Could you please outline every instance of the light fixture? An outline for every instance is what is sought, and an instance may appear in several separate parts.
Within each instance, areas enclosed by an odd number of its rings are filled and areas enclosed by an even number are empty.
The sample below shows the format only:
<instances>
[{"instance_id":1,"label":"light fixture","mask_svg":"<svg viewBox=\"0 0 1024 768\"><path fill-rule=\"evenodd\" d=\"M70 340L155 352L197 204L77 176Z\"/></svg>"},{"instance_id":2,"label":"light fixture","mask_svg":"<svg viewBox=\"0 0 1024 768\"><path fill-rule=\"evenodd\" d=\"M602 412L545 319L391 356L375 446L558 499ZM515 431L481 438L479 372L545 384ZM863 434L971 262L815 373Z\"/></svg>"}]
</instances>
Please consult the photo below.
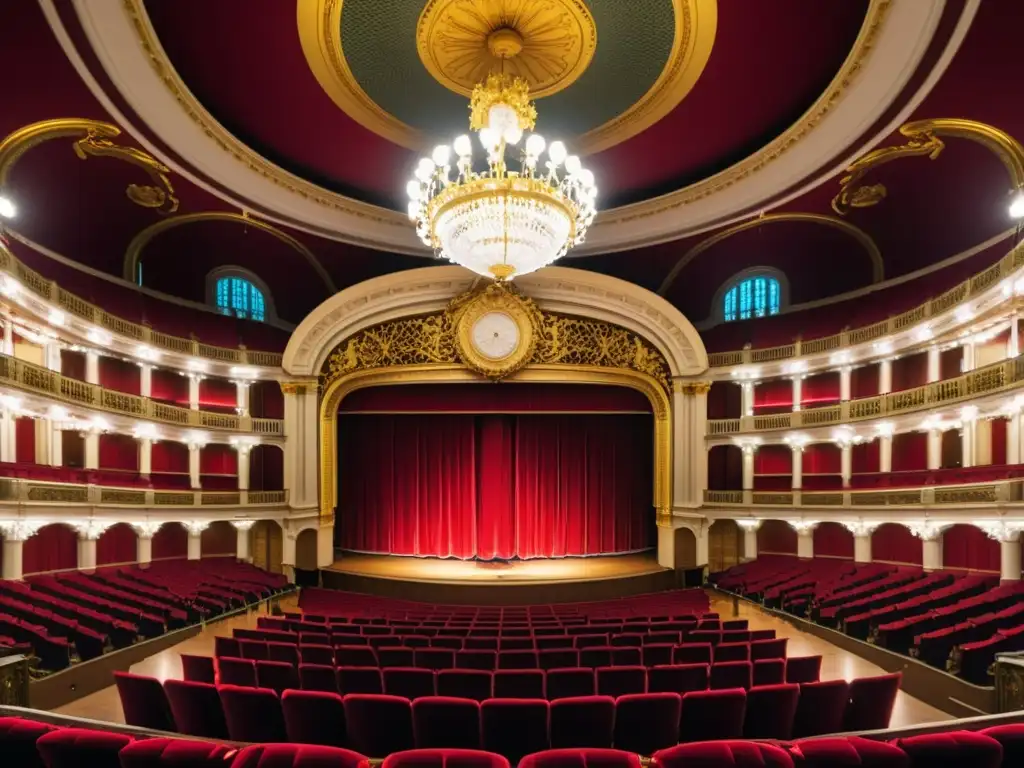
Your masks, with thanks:
<instances>
[{"instance_id":1,"label":"light fixture","mask_svg":"<svg viewBox=\"0 0 1024 768\"><path fill-rule=\"evenodd\" d=\"M49 407L48 414L49 418L54 421L61 422L68 420L69 416L68 410L62 406L56 405L52 405Z\"/></svg>"},{"instance_id":2,"label":"light fixture","mask_svg":"<svg viewBox=\"0 0 1024 768\"><path fill-rule=\"evenodd\" d=\"M11 199L5 196L0 195L0 217L10 219L15 218L17 214L17 210L16 207Z\"/></svg>"},{"instance_id":3,"label":"light fixture","mask_svg":"<svg viewBox=\"0 0 1024 768\"><path fill-rule=\"evenodd\" d=\"M0 396L0 406L3 410L15 413L19 412L21 409L22 402L21 398L12 395L4 394Z\"/></svg>"},{"instance_id":4,"label":"light fixture","mask_svg":"<svg viewBox=\"0 0 1024 768\"><path fill-rule=\"evenodd\" d=\"M48 320L49 324L57 326L63 326L66 321L66 317L63 311L56 309L50 309L48 315Z\"/></svg>"},{"instance_id":5,"label":"light fixture","mask_svg":"<svg viewBox=\"0 0 1024 768\"><path fill-rule=\"evenodd\" d=\"M94 431L103 432L110 430L110 425L104 417L96 416L91 419L91 427Z\"/></svg>"},{"instance_id":6,"label":"light fixture","mask_svg":"<svg viewBox=\"0 0 1024 768\"><path fill-rule=\"evenodd\" d=\"M112 336L108 333L99 329L90 329L87 335L88 340L93 343L100 346L109 346L112 341Z\"/></svg>"},{"instance_id":7,"label":"light fixture","mask_svg":"<svg viewBox=\"0 0 1024 768\"><path fill-rule=\"evenodd\" d=\"M891 354L894 348L892 343L889 339L873 343L874 350L881 354Z\"/></svg>"},{"instance_id":8,"label":"light fixture","mask_svg":"<svg viewBox=\"0 0 1024 768\"><path fill-rule=\"evenodd\" d=\"M138 439L143 439L156 440L160 438L159 432L155 424L147 422L139 422L133 429L133 436Z\"/></svg>"},{"instance_id":9,"label":"light fixture","mask_svg":"<svg viewBox=\"0 0 1024 768\"><path fill-rule=\"evenodd\" d=\"M963 323L973 319L974 314L969 306L964 305L957 308L955 312L955 317L957 321Z\"/></svg>"},{"instance_id":10,"label":"light fixture","mask_svg":"<svg viewBox=\"0 0 1024 768\"><path fill-rule=\"evenodd\" d=\"M190 371L197 372L206 372L208 368L207 364L203 361L192 358L187 361L187 366Z\"/></svg>"},{"instance_id":11,"label":"light fixture","mask_svg":"<svg viewBox=\"0 0 1024 768\"><path fill-rule=\"evenodd\" d=\"M18 281L8 276L3 276L2 280L0 280L0 293L9 298L14 298L20 293L21 285Z\"/></svg>"},{"instance_id":12,"label":"light fixture","mask_svg":"<svg viewBox=\"0 0 1024 768\"><path fill-rule=\"evenodd\" d=\"M518 158L518 170L509 170L506 155L536 123L536 108L530 100L528 84L518 77L492 73L472 90L470 128L477 132L486 155L487 170L473 171L473 143L467 134L457 137L451 146L436 146L431 157L421 159L406 187L410 200L408 208L409 217L416 222L418 237L439 256L486 276L504 280L530 273L553 262L582 241L596 214L596 189L594 175L559 140L549 143L537 133L528 136ZM546 160L540 160L546 149Z\"/></svg>"},{"instance_id":13,"label":"light fixture","mask_svg":"<svg viewBox=\"0 0 1024 768\"><path fill-rule=\"evenodd\" d=\"M930 340L933 336L932 330L926 325L915 330L914 335L915 340L920 341L925 341Z\"/></svg>"},{"instance_id":14,"label":"light fixture","mask_svg":"<svg viewBox=\"0 0 1024 768\"><path fill-rule=\"evenodd\" d=\"M1018 191L1013 198L1009 207L1009 214L1011 218L1018 219L1024 218L1024 192Z\"/></svg>"},{"instance_id":15,"label":"light fixture","mask_svg":"<svg viewBox=\"0 0 1024 768\"><path fill-rule=\"evenodd\" d=\"M154 362L159 359L161 353L157 350L146 345L140 345L136 350L136 356L141 359L151 362Z\"/></svg>"},{"instance_id":16,"label":"light fixture","mask_svg":"<svg viewBox=\"0 0 1024 768\"><path fill-rule=\"evenodd\" d=\"M205 446L209 441L209 435L208 433L196 430L190 430L186 435L186 443L192 445Z\"/></svg>"},{"instance_id":17,"label":"light fixture","mask_svg":"<svg viewBox=\"0 0 1024 768\"><path fill-rule=\"evenodd\" d=\"M894 424L890 422L881 422L876 425L876 430L879 436L884 437L890 437L894 434L895 430Z\"/></svg>"},{"instance_id":18,"label":"light fixture","mask_svg":"<svg viewBox=\"0 0 1024 768\"><path fill-rule=\"evenodd\" d=\"M245 379L254 379L258 378L258 371L254 368L233 366L230 370L230 374L235 377Z\"/></svg>"}]
</instances>

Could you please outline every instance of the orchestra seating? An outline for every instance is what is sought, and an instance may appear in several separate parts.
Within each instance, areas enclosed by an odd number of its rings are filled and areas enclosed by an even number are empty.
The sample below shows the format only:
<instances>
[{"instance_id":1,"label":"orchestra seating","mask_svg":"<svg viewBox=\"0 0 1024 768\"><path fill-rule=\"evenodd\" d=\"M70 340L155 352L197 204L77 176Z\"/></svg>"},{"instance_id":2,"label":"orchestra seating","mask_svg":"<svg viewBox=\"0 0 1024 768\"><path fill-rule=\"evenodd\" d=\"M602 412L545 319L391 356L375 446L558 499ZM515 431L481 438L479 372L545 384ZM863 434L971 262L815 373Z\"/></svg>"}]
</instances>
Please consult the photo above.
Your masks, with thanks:
<instances>
[{"instance_id":1,"label":"orchestra seating","mask_svg":"<svg viewBox=\"0 0 1024 768\"><path fill-rule=\"evenodd\" d=\"M240 747L211 741L53 725L28 719L3 716L0 720L0 750L11 765L27 768L197 768L370 768L370 758L364 752L331 744L299 743L254 743ZM825 768L831 766L871 766L875 768L946 768L951 765L978 768L1014 768L1024 763L1024 724L1005 724L974 731L956 729L890 739L850 736L765 742L730 739L680 744L654 750L650 764L664 768ZM431 741L436 734L451 735L446 710L427 712L423 708L414 727L407 722L377 722L378 736L404 748L390 750L383 768L507 768L517 762L521 768L641 768L641 759L635 751L607 747L555 746L529 732L529 718L513 709L491 717L507 719L501 727L517 727L521 748L508 754L476 747L441 747L417 748L408 742L410 726L417 731L416 741ZM325 732L338 733L340 721L317 723ZM657 733L659 723L653 719L645 723L647 733ZM490 720L486 720L480 741L487 745ZM579 719L575 726L579 733L588 723Z\"/></svg>"},{"instance_id":2,"label":"orchestra seating","mask_svg":"<svg viewBox=\"0 0 1024 768\"><path fill-rule=\"evenodd\" d=\"M953 673L976 685L992 685L989 669L997 652L1024 650L1024 605L1021 601L1024 581L1000 585L997 574L972 574L959 571L924 572L920 567L876 563L862 564L831 558L799 560L793 557L766 556L711 576L719 588L745 595L764 604L806 618Z\"/></svg>"},{"instance_id":3,"label":"orchestra seating","mask_svg":"<svg viewBox=\"0 0 1024 768\"><path fill-rule=\"evenodd\" d=\"M108 652L211 618L277 594L287 587L285 578L228 558L211 558L200 560L155 561L149 568L104 568L88 574L79 571L31 576L24 581L0 580L0 645L12 645L37 657L36 670L50 672L64 669L76 661L88 661Z\"/></svg>"}]
</instances>

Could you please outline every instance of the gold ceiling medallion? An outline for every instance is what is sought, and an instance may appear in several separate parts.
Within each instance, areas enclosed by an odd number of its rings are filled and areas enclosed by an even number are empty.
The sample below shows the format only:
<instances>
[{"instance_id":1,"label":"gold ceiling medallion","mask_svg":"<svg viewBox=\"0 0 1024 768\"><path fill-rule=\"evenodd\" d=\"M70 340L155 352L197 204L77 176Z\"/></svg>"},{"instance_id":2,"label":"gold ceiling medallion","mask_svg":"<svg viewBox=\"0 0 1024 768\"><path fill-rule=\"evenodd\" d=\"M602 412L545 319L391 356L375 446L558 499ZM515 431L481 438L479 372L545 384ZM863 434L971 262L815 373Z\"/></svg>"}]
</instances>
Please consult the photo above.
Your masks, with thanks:
<instances>
[{"instance_id":1,"label":"gold ceiling medallion","mask_svg":"<svg viewBox=\"0 0 1024 768\"><path fill-rule=\"evenodd\" d=\"M927 157L932 160L938 159L945 145L939 136L967 139L981 144L996 154L1008 169L1015 191L1024 188L1024 147L1009 134L990 125L970 120L953 118L941 118L915 121L902 125L899 132L910 140L906 144L872 150L846 168L847 175L840 179L841 190L832 201L832 208L843 217L854 208L865 208L879 204L887 195L886 187L882 183L870 184L863 183L864 177L874 169L891 161L907 157Z\"/></svg>"},{"instance_id":2,"label":"gold ceiling medallion","mask_svg":"<svg viewBox=\"0 0 1024 768\"><path fill-rule=\"evenodd\" d=\"M701 241L685 252L660 285L656 293L664 297L684 268L700 255L715 245L741 232L766 225L785 222L807 222L834 228L850 236L862 246L872 265L872 283L880 282L884 277L884 264L880 250L872 238L862 229L839 218L823 214L797 212L793 213L766 214L729 227Z\"/></svg>"},{"instance_id":3,"label":"gold ceiling medallion","mask_svg":"<svg viewBox=\"0 0 1024 768\"><path fill-rule=\"evenodd\" d=\"M113 158L132 164L146 172L152 181L152 185L129 184L125 191L128 199L140 206L153 209L163 214L171 214L178 210L179 203L169 178L170 169L144 151L115 144L112 140L121 134L121 130L113 124L84 118L57 118L29 124L11 133L0 142L0 188L5 187L12 168L27 151L43 142L59 138L80 137L73 145L74 153L84 161L88 156Z\"/></svg>"},{"instance_id":4,"label":"gold ceiling medallion","mask_svg":"<svg viewBox=\"0 0 1024 768\"><path fill-rule=\"evenodd\" d=\"M123 266L123 279L135 283L138 270L138 266L143 250L154 237L168 230L195 222L218 221L240 223L269 234L301 255L317 274L330 294L334 294L338 290L330 276L316 257L306 246L286 232L269 223L253 218L248 213L221 212L212 211L186 214L172 217L157 222L139 232L130 242L125 254Z\"/></svg>"},{"instance_id":5,"label":"gold ceiling medallion","mask_svg":"<svg viewBox=\"0 0 1024 768\"><path fill-rule=\"evenodd\" d=\"M421 60L430 74L445 87L464 96L470 96L475 85L491 73L503 71L528 83L531 94L535 99L550 95L570 86L586 69L593 57L597 42L597 29L593 18L583 0L429 0L419 18L416 33L416 45Z\"/></svg>"}]
</instances>

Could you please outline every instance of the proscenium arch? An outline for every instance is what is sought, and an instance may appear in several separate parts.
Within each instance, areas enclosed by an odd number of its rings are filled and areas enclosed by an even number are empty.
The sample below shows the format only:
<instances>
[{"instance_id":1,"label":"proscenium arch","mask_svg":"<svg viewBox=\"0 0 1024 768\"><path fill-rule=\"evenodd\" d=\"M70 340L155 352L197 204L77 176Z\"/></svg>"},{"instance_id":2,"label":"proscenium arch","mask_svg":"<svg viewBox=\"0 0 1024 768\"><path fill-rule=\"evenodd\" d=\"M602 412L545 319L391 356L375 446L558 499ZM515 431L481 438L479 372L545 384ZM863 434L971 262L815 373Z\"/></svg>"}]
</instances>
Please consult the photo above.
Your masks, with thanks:
<instances>
[{"instance_id":1,"label":"proscenium arch","mask_svg":"<svg viewBox=\"0 0 1024 768\"><path fill-rule=\"evenodd\" d=\"M354 371L331 382L323 393L320 408L320 506L321 523L332 521L338 498L337 468L338 464L337 415L342 400L356 390L372 386L433 383L471 384L483 381L481 377L464 366L455 364L424 364ZM504 381L511 383L559 383L616 385L628 387L643 393L651 403L654 416L654 506L658 514L668 514L672 506L672 440L671 403L668 394L653 377L632 370L586 366L550 365L531 364Z\"/></svg>"},{"instance_id":2,"label":"proscenium arch","mask_svg":"<svg viewBox=\"0 0 1024 768\"><path fill-rule=\"evenodd\" d=\"M138 265L143 250L153 238L166 231L188 224L207 221L223 221L249 226L269 234L301 255L317 274L330 294L337 294L337 289L331 277L310 249L289 234L271 224L251 217L243 213L208 211L180 215L162 220L140 231L129 244L124 257L123 278L135 284Z\"/></svg>"},{"instance_id":3,"label":"proscenium arch","mask_svg":"<svg viewBox=\"0 0 1024 768\"><path fill-rule=\"evenodd\" d=\"M812 213L795 212L791 213L767 214L729 227L696 244L687 251L673 267L657 290L658 295L665 296L683 269L697 257L715 245L741 232L771 224L789 222L806 222L834 228L850 236L862 246L872 265L872 283L881 282L884 278L884 263L880 250L868 233L856 226L836 216Z\"/></svg>"}]
</instances>

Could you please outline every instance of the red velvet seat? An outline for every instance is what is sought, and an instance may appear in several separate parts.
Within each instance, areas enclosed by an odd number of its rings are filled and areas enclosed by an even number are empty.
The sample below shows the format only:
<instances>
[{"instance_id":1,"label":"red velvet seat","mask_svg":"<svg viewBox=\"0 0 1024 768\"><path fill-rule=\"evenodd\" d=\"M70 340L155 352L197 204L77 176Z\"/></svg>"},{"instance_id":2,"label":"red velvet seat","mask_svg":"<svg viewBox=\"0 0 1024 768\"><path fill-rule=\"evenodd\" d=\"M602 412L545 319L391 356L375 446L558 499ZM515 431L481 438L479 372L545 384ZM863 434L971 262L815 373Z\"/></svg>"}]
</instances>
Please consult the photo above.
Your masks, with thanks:
<instances>
[{"instance_id":1,"label":"red velvet seat","mask_svg":"<svg viewBox=\"0 0 1024 768\"><path fill-rule=\"evenodd\" d=\"M715 647L713 655L715 663L735 661L750 661L750 643L722 643Z\"/></svg>"},{"instance_id":2,"label":"red velvet seat","mask_svg":"<svg viewBox=\"0 0 1024 768\"><path fill-rule=\"evenodd\" d=\"M710 665L710 689L717 690L735 688L749 689L752 685L753 665L749 662L724 662Z\"/></svg>"},{"instance_id":3,"label":"red velvet seat","mask_svg":"<svg viewBox=\"0 0 1024 768\"><path fill-rule=\"evenodd\" d=\"M464 649L463 638L459 637L444 636L440 636L431 639L429 647L436 648L441 648L456 651Z\"/></svg>"},{"instance_id":4,"label":"red velvet seat","mask_svg":"<svg viewBox=\"0 0 1024 768\"><path fill-rule=\"evenodd\" d=\"M551 669L546 672L546 692L548 700L585 696L593 696L596 692L595 672L588 668L573 667L575 668Z\"/></svg>"},{"instance_id":5,"label":"red velvet seat","mask_svg":"<svg viewBox=\"0 0 1024 768\"><path fill-rule=\"evenodd\" d=\"M265 660L269 659L269 650L265 641L248 640L240 639L238 643L241 655L241 658L252 660Z\"/></svg>"},{"instance_id":6,"label":"red velvet seat","mask_svg":"<svg viewBox=\"0 0 1024 768\"><path fill-rule=\"evenodd\" d=\"M710 666L706 664L679 664L657 666L648 670L648 692L669 692L681 694L693 691L700 691L707 690L709 684Z\"/></svg>"},{"instance_id":7,"label":"red velvet seat","mask_svg":"<svg viewBox=\"0 0 1024 768\"><path fill-rule=\"evenodd\" d=\"M510 768L508 760L499 755L478 750L456 749L418 749L390 754L383 762L381 768Z\"/></svg>"},{"instance_id":8,"label":"red velvet seat","mask_svg":"<svg viewBox=\"0 0 1024 768\"><path fill-rule=\"evenodd\" d=\"M433 670L450 669L455 667L455 651L449 649L429 648L415 650L415 666L425 669Z\"/></svg>"},{"instance_id":9,"label":"red velvet seat","mask_svg":"<svg viewBox=\"0 0 1024 768\"><path fill-rule=\"evenodd\" d=\"M330 645L331 643L329 633L303 631L299 635L298 641L300 645Z\"/></svg>"},{"instance_id":10,"label":"red velvet seat","mask_svg":"<svg viewBox=\"0 0 1024 768\"><path fill-rule=\"evenodd\" d=\"M596 669L597 694L615 697L628 694L641 694L647 691L647 669L642 666L610 666Z\"/></svg>"},{"instance_id":11,"label":"red velvet seat","mask_svg":"<svg viewBox=\"0 0 1024 768\"><path fill-rule=\"evenodd\" d=\"M493 691L493 673L480 670L470 670L454 669L438 671L436 679L437 695L444 696L467 698L479 701L491 698Z\"/></svg>"},{"instance_id":12,"label":"red velvet seat","mask_svg":"<svg viewBox=\"0 0 1024 768\"><path fill-rule=\"evenodd\" d=\"M518 768L641 768L640 758L637 754L614 749L553 749L529 755L519 762Z\"/></svg>"},{"instance_id":13,"label":"red velvet seat","mask_svg":"<svg viewBox=\"0 0 1024 768\"><path fill-rule=\"evenodd\" d=\"M751 661L757 661L767 659L786 659L788 638L777 638L778 639L752 641L750 645L751 655Z\"/></svg>"},{"instance_id":14,"label":"red velvet seat","mask_svg":"<svg viewBox=\"0 0 1024 768\"><path fill-rule=\"evenodd\" d=\"M509 651L535 651L534 641L532 637L515 637L503 636L499 638L499 645L498 647L499 653ZM519 669L525 667L515 667Z\"/></svg>"},{"instance_id":15,"label":"red velvet seat","mask_svg":"<svg viewBox=\"0 0 1024 768\"><path fill-rule=\"evenodd\" d=\"M581 650L593 647L607 647L609 640L608 634L577 634L574 640L574 648Z\"/></svg>"},{"instance_id":16,"label":"red velvet seat","mask_svg":"<svg viewBox=\"0 0 1024 768\"><path fill-rule=\"evenodd\" d=\"M555 636L539 636L535 638L535 644L538 651L551 650L561 650L559 649L573 650L574 646L573 637L566 635L559 635Z\"/></svg>"},{"instance_id":17,"label":"red velvet seat","mask_svg":"<svg viewBox=\"0 0 1024 768\"><path fill-rule=\"evenodd\" d=\"M888 728L889 723L902 676L900 672L873 677L856 679L849 684L849 701L844 712L843 731L856 731Z\"/></svg>"},{"instance_id":18,"label":"red velvet seat","mask_svg":"<svg viewBox=\"0 0 1024 768\"><path fill-rule=\"evenodd\" d=\"M176 728L167 697L160 682L155 678L136 675L125 672L115 671L114 676L125 719L126 724L148 729L175 733Z\"/></svg>"},{"instance_id":19,"label":"red velvet seat","mask_svg":"<svg viewBox=\"0 0 1024 768\"><path fill-rule=\"evenodd\" d=\"M659 665L667 665L672 663L672 655L675 645L663 644L653 644L643 646L641 650L642 654L641 662L647 668Z\"/></svg>"},{"instance_id":20,"label":"red velvet seat","mask_svg":"<svg viewBox=\"0 0 1024 768\"><path fill-rule=\"evenodd\" d=\"M406 698L386 695L353 694L343 697L345 718L350 748L374 758L384 756L394 751L413 749L415 743L414 739L411 702Z\"/></svg>"},{"instance_id":21,"label":"red velvet seat","mask_svg":"<svg viewBox=\"0 0 1024 768\"><path fill-rule=\"evenodd\" d=\"M569 648L563 648L561 649L554 649L542 650L538 652L538 664L541 669L547 670L559 668L573 668L579 666L579 651Z\"/></svg>"},{"instance_id":22,"label":"red velvet seat","mask_svg":"<svg viewBox=\"0 0 1024 768\"><path fill-rule=\"evenodd\" d=\"M374 667L337 667L336 672L336 689L340 694L345 695L352 693L360 693L379 694L385 692L384 683L381 670ZM432 674L427 671L421 670L418 672L426 672L432 678Z\"/></svg>"},{"instance_id":23,"label":"red velvet seat","mask_svg":"<svg viewBox=\"0 0 1024 768\"><path fill-rule=\"evenodd\" d=\"M844 679L802 684L793 729L793 736L797 738L836 733L843 731L844 716L849 696L849 685Z\"/></svg>"},{"instance_id":24,"label":"red velvet seat","mask_svg":"<svg viewBox=\"0 0 1024 768\"><path fill-rule=\"evenodd\" d=\"M12 766L17 766L27 768L44 768L44 764L36 748L36 741L42 736L54 730L55 726L16 717L0 717L0 753L3 757L4 762Z\"/></svg>"},{"instance_id":25,"label":"red velvet seat","mask_svg":"<svg viewBox=\"0 0 1024 768\"><path fill-rule=\"evenodd\" d=\"M545 698L545 672L535 669L518 669L516 670L500 670L495 672L493 676L493 697L498 698L532 698L541 699Z\"/></svg>"},{"instance_id":26,"label":"red velvet seat","mask_svg":"<svg viewBox=\"0 0 1024 768\"><path fill-rule=\"evenodd\" d=\"M752 687L747 693L746 707L744 723L744 737L752 739L774 739L785 740L791 738L800 694L800 687L796 684L777 684Z\"/></svg>"},{"instance_id":27,"label":"red velvet seat","mask_svg":"<svg viewBox=\"0 0 1024 768\"><path fill-rule=\"evenodd\" d=\"M473 669L487 671L494 671L497 666L497 652L493 650L463 650L456 653L455 664L456 668L467 669Z\"/></svg>"},{"instance_id":28,"label":"red velvet seat","mask_svg":"<svg viewBox=\"0 0 1024 768\"><path fill-rule=\"evenodd\" d=\"M363 667L369 667L386 666L379 662L377 654L374 649L368 646L343 645L334 647L334 663L338 666Z\"/></svg>"},{"instance_id":29,"label":"red velvet seat","mask_svg":"<svg viewBox=\"0 0 1024 768\"><path fill-rule=\"evenodd\" d=\"M417 748L439 748L480 749L480 712L479 703L471 699L440 696L420 697L412 703L414 737Z\"/></svg>"},{"instance_id":30,"label":"red velvet seat","mask_svg":"<svg viewBox=\"0 0 1024 768\"><path fill-rule=\"evenodd\" d=\"M424 696L436 696L436 684L435 673L429 669L417 668L394 668L382 670L384 689L385 694L395 696L402 696L411 700Z\"/></svg>"},{"instance_id":31,"label":"red velvet seat","mask_svg":"<svg viewBox=\"0 0 1024 768\"><path fill-rule=\"evenodd\" d=\"M256 669L257 685L262 688L267 688L273 690L280 695L287 689L300 689L300 680L296 667L287 662L277 661L256 661Z\"/></svg>"},{"instance_id":32,"label":"red velvet seat","mask_svg":"<svg viewBox=\"0 0 1024 768\"><path fill-rule=\"evenodd\" d=\"M659 768L794 768L794 762L791 756L780 746L756 742L728 741L682 744L657 752L652 758L652 766Z\"/></svg>"},{"instance_id":33,"label":"red velvet seat","mask_svg":"<svg viewBox=\"0 0 1024 768\"><path fill-rule=\"evenodd\" d=\"M611 748L613 739L615 700L607 695L558 699L550 703L550 735L552 748L586 747Z\"/></svg>"},{"instance_id":34,"label":"red velvet seat","mask_svg":"<svg viewBox=\"0 0 1024 768\"><path fill-rule=\"evenodd\" d=\"M229 739L227 727L216 686L208 684L185 681L167 680L163 685L170 705L177 732L187 735L206 738L221 739Z\"/></svg>"},{"instance_id":35,"label":"red velvet seat","mask_svg":"<svg viewBox=\"0 0 1024 768\"><path fill-rule=\"evenodd\" d=\"M614 736L614 748L648 756L657 751L677 744L681 709L681 695L674 693L623 694L616 701Z\"/></svg>"},{"instance_id":36,"label":"red velvet seat","mask_svg":"<svg viewBox=\"0 0 1024 768\"><path fill-rule=\"evenodd\" d=\"M591 646L580 649L580 666L594 668L612 666L612 652L614 648L610 646Z\"/></svg>"},{"instance_id":37,"label":"red velvet seat","mask_svg":"<svg viewBox=\"0 0 1024 768\"><path fill-rule=\"evenodd\" d=\"M328 768L369 768L370 762L365 756L347 749L330 746L303 744L257 744L242 748L230 764L231 768Z\"/></svg>"},{"instance_id":38,"label":"red velvet seat","mask_svg":"<svg viewBox=\"0 0 1024 768\"><path fill-rule=\"evenodd\" d=\"M767 659L757 661L753 663L753 686L777 685L785 682L786 662L784 659Z\"/></svg>"},{"instance_id":39,"label":"red velvet seat","mask_svg":"<svg viewBox=\"0 0 1024 768\"><path fill-rule=\"evenodd\" d=\"M513 650L509 651L501 650L497 654L498 670L505 670L538 669L538 660L536 651L528 650Z\"/></svg>"},{"instance_id":40,"label":"red velvet seat","mask_svg":"<svg viewBox=\"0 0 1024 768\"><path fill-rule=\"evenodd\" d=\"M822 661L822 656L791 657L787 658L785 677L787 683L807 683L819 681Z\"/></svg>"},{"instance_id":41,"label":"red velvet seat","mask_svg":"<svg viewBox=\"0 0 1024 768\"><path fill-rule=\"evenodd\" d=\"M265 688L252 688L228 685L219 685L217 690L222 705L230 739L236 741L274 743L288 741L280 699L275 691Z\"/></svg>"},{"instance_id":42,"label":"red velvet seat","mask_svg":"<svg viewBox=\"0 0 1024 768\"><path fill-rule=\"evenodd\" d=\"M712 664L712 646L708 643L684 643L675 647L673 651L672 664Z\"/></svg>"},{"instance_id":43,"label":"red velvet seat","mask_svg":"<svg viewBox=\"0 0 1024 768\"><path fill-rule=\"evenodd\" d=\"M911 759L911 765L915 768L962 768L966 766L973 768L999 768L1004 765L1002 747L999 741L989 736L969 731L956 731L928 734L896 739L892 743L904 751Z\"/></svg>"},{"instance_id":44,"label":"red velvet seat","mask_svg":"<svg viewBox=\"0 0 1024 768\"><path fill-rule=\"evenodd\" d=\"M63 728L41 735L36 741L36 748L47 768L122 768L118 755L121 749L132 741L131 737L121 734L77 728Z\"/></svg>"},{"instance_id":45,"label":"red velvet seat","mask_svg":"<svg viewBox=\"0 0 1024 768\"><path fill-rule=\"evenodd\" d=\"M327 665L300 664L298 670L301 690L316 691L338 693L338 687L335 668Z\"/></svg>"},{"instance_id":46,"label":"red velvet seat","mask_svg":"<svg viewBox=\"0 0 1024 768\"><path fill-rule=\"evenodd\" d=\"M216 683L216 672L213 657L185 654L180 654L182 665L183 675L183 679L188 681L212 684Z\"/></svg>"},{"instance_id":47,"label":"red velvet seat","mask_svg":"<svg viewBox=\"0 0 1024 768\"><path fill-rule=\"evenodd\" d=\"M233 747L215 743L174 738L150 738L142 740L134 741L122 748L118 756L120 761L121 768L225 768L233 763L229 760L224 759L234 751Z\"/></svg>"},{"instance_id":48,"label":"red velvet seat","mask_svg":"<svg viewBox=\"0 0 1024 768\"><path fill-rule=\"evenodd\" d=\"M296 667L300 664L299 654L297 645L293 643L283 642L267 642L268 656L271 661L279 661L288 663Z\"/></svg>"},{"instance_id":49,"label":"red velvet seat","mask_svg":"<svg viewBox=\"0 0 1024 768\"><path fill-rule=\"evenodd\" d=\"M1024 724L1016 723L1006 725L996 726L980 731L984 735L991 737L1000 742L1003 748L1004 755L1003 760L1003 766L1024 766Z\"/></svg>"},{"instance_id":50,"label":"red velvet seat","mask_svg":"<svg viewBox=\"0 0 1024 768\"><path fill-rule=\"evenodd\" d=\"M255 660L227 657L219 657L217 661L218 675L218 683L223 684L252 687L256 686Z\"/></svg>"},{"instance_id":51,"label":"red velvet seat","mask_svg":"<svg viewBox=\"0 0 1024 768\"><path fill-rule=\"evenodd\" d=\"M548 725L549 707L547 701L532 699L492 699L482 703L480 707L481 734L482 746L485 750L503 755L513 764L518 763L525 755L547 749L550 744Z\"/></svg>"},{"instance_id":52,"label":"red velvet seat","mask_svg":"<svg viewBox=\"0 0 1024 768\"><path fill-rule=\"evenodd\" d=\"M291 742L342 747L347 744L344 710L342 697L335 693L315 691L288 690L281 696L281 704L288 740Z\"/></svg>"},{"instance_id":53,"label":"red velvet seat","mask_svg":"<svg viewBox=\"0 0 1024 768\"><path fill-rule=\"evenodd\" d=\"M410 667L414 666L414 648L402 646L396 646L377 649L378 665L383 668L392 667Z\"/></svg>"},{"instance_id":54,"label":"red velvet seat","mask_svg":"<svg viewBox=\"0 0 1024 768\"><path fill-rule=\"evenodd\" d=\"M463 645L463 650L483 650L498 651L498 637L476 637L470 636L465 639Z\"/></svg>"},{"instance_id":55,"label":"red velvet seat","mask_svg":"<svg viewBox=\"0 0 1024 768\"><path fill-rule=\"evenodd\" d=\"M896 746L888 743L855 736L848 737L809 739L795 742L794 746L798 748L803 757L799 764L803 768L910 768L911 764L909 756Z\"/></svg>"},{"instance_id":56,"label":"red velvet seat","mask_svg":"<svg viewBox=\"0 0 1024 768\"><path fill-rule=\"evenodd\" d=\"M300 644L298 648L301 663L312 664L332 665L335 664L334 653L334 648L326 644ZM376 666L375 658L372 666Z\"/></svg>"},{"instance_id":57,"label":"red velvet seat","mask_svg":"<svg viewBox=\"0 0 1024 768\"><path fill-rule=\"evenodd\" d=\"M741 687L732 689L691 692L683 695L680 722L679 743L742 738L743 732L746 697L746 692Z\"/></svg>"}]
</instances>

